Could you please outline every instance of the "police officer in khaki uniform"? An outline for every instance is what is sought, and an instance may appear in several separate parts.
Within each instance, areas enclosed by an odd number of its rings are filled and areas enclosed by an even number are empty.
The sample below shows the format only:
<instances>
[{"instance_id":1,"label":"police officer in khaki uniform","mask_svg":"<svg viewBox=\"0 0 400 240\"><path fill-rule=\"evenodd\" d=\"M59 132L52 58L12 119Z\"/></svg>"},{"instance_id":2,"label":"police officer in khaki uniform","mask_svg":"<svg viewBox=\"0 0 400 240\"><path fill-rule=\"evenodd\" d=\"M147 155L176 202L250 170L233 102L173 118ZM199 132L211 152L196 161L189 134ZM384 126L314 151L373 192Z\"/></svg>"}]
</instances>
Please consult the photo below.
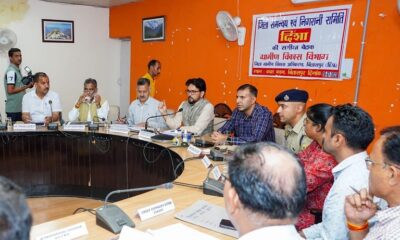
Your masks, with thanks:
<instances>
[{"instance_id":1,"label":"police officer in khaki uniform","mask_svg":"<svg viewBox=\"0 0 400 240\"><path fill-rule=\"evenodd\" d=\"M312 141L305 133L304 122L306 115L306 103L308 99L308 94L305 90L291 89L282 92L276 96L275 100L279 106L277 112L279 115L281 122L285 123L285 138L284 145L289 149L295 153L297 153L306 148Z\"/></svg>"}]
</instances>

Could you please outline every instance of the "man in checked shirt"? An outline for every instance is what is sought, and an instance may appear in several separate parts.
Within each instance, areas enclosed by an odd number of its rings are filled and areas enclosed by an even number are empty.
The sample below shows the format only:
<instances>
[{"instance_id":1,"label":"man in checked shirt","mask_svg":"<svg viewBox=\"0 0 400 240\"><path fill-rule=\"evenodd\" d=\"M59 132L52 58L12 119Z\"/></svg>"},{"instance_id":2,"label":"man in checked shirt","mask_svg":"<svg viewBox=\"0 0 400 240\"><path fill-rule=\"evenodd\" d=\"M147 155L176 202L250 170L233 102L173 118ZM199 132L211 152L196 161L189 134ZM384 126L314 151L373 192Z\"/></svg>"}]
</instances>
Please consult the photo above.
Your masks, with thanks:
<instances>
[{"instance_id":1,"label":"man in checked shirt","mask_svg":"<svg viewBox=\"0 0 400 240\"><path fill-rule=\"evenodd\" d=\"M237 89L237 96L236 100L237 106L234 110L232 116L218 131L212 133L211 137L215 143L219 144L229 142L237 145L246 143L255 142L268 141L275 142L275 136L273 126L272 114L269 109L261 105L256 102L258 92L257 88L249 84L244 84Z\"/></svg>"}]
</instances>

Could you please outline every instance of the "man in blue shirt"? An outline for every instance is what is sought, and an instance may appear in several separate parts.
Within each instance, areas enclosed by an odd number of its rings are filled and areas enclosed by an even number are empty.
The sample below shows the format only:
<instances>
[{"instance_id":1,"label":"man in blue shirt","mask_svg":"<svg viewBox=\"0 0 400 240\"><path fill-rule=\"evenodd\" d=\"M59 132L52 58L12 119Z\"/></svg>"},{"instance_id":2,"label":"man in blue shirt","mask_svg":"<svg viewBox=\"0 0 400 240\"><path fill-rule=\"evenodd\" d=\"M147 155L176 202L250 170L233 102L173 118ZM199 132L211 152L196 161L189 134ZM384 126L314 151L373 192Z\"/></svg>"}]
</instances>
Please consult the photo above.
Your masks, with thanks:
<instances>
[{"instance_id":1,"label":"man in blue shirt","mask_svg":"<svg viewBox=\"0 0 400 240\"><path fill-rule=\"evenodd\" d=\"M128 117L127 121L129 125L133 125L141 127L145 127L145 123L148 118L154 116L161 115L161 114L158 108L160 104L160 102L150 96L150 81L145 78L140 78L137 82L137 99L130 104L129 110ZM148 126L152 128L163 129L167 128L167 125L162 117L157 117L155 118L151 118L148 122Z\"/></svg>"},{"instance_id":2,"label":"man in blue shirt","mask_svg":"<svg viewBox=\"0 0 400 240\"><path fill-rule=\"evenodd\" d=\"M270 141L275 142L275 136L273 128L272 113L267 108L260 105L256 102L258 92L257 88L249 84L244 84L237 89L237 107L233 112L232 116L218 131L213 133L211 136L214 142L219 144L227 141L236 144L240 144L253 142Z\"/></svg>"}]
</instances>

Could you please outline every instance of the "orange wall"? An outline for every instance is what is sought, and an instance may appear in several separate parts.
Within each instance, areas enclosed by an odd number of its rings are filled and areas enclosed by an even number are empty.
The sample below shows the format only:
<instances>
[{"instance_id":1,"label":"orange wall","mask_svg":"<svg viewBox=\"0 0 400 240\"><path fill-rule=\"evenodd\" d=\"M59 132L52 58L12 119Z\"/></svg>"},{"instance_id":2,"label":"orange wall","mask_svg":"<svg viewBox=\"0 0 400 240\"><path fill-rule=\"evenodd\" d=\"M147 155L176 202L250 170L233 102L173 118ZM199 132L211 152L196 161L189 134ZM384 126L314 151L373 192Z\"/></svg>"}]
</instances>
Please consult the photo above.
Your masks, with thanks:
<instances>
[{"instance_id":1,"label":"orange wall","mask_svg":"<svg viewBox=\"0 0 400 240\"><path fill-rule=\"evenodd\" d=\"M162 62L162 72L157 81L156 99L165 99L169 108L176 108L181 101L186 98L184 82L190 77L203 77L207 83L207 96L213 103L226 102L233 108L235 104L236 87L247 82L253 84L259 89L258 101L275 112L277 107L274 101L274 96L284 89L297 88L306 89L310 95L310 104L321 102L336 104L353 102L359 52L361 44L362 28L365 13L366 1L358 0L341 0L299 5L293 5L290 0L241 0L238 8L236 0L143 0L145 1L110 8L110 37L114 38L131 37L131 95L135 96L135 81L146 72L148 60L155 58ZM248 76L252 20L252 15L257 14L280 12L322 7L343 4L352 4L346 58L354 58L353 78L345 81L318 81L272 78L257 78ZM400 38L400 15L397 11L395 0L372 1L369 19L358 105L369 111L373 117L378 129L388 125L399 124L400 114L400 60L396 59L400 56L400 48L397 43ZM241 59L239 59L239 48L236 43L227 42L216 27L215 16L219 10L228 10L233 16L237 15L237 8L242 19L242 24L247 28L246 41ZM166 41L142 43L141 18L166 15Z\"/></svg>"}]
</instances>

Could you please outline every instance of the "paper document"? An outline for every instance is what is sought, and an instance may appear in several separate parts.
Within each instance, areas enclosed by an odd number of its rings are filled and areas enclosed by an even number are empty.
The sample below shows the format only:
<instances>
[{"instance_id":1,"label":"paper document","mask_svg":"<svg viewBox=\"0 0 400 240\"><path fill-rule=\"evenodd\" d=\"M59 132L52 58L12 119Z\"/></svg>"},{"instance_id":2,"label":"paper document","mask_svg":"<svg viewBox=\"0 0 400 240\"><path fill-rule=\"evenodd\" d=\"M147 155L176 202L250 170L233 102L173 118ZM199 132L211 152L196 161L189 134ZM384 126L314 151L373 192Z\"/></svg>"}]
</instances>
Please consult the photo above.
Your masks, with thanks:
<instances>
[{"instance_id":1,"label":"paper document","mask_svg":"<svg viewBox=\"0 0 400 240\"><path fill-rule=\"evenodd\" d=\"M125 226L123 227L120 235L119 240L130 240L134 239L147 240L160 240L183 239L188 239L188 236L190 236L190 240L219 240L216 238L211 236L204 233L200 232L181 223L171 225L155 230L150 230L150 229L145 232L129 227Z\"/></svg>"},{"instance_id":2,"label":"paper document","mask_svg":"<svg viewBox=\"0 0 400 240\"><path fill-rule=\"evenodd\" d=\"M147 240L154 240L155 238L149 233L143 232L139 230L127 226L123 226L122 230L118 239L119 240L130 240L134 239Z\"/></svg>"},{"instance_id":3,"label":"paper document","mask_svg":"<svg viewBox=\"0 0 400 240\"><path fill-rule=\"evenodd\" d=\"M209 202L203 200L199 200L189 207L176 214L175 217L179 219L193 224L198 225L211 230L230 236L237 238L239 237L238 231L234 230L227 229L219 227L219 224L222 219L229 219L225 209L222 207L213 204L207 203Z\"/></svg>"},{"instance_id":4,"label":"paper document","mask_svg":"<svg viewBox=\"0 0 400 240\"><path fill-rule=\"evenodd\" d=\"M218 240L218 239L214 237L196 230L192 228L181 223L177 223L177 224L170 225L159 229L157 230L147 230L156 237L156 239L180 239L201 240ZM190 236L189 238L187 237Z\"/></svg>"}]
</instances>

